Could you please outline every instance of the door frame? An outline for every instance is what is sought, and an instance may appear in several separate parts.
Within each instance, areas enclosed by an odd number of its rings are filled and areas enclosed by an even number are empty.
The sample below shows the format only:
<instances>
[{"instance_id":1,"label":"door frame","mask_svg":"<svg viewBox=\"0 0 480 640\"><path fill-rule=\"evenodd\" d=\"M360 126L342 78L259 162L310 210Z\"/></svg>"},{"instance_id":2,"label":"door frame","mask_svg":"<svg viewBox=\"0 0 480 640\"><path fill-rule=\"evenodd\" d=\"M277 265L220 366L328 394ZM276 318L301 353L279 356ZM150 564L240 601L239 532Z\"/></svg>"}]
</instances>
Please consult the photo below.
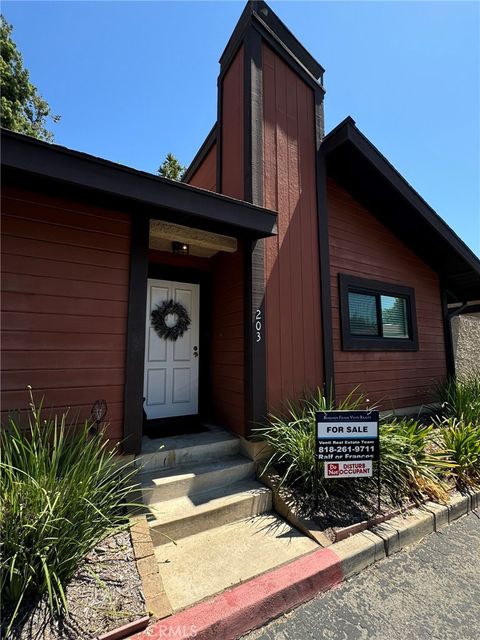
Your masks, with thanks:
<instances>
[{"instance_id":1,"label":"door frame","mask_svg":"<svg viewBox=\"0 0 480 640\"><path fill-rule=\"evenodd\" d=\"M211 336L211 278L209 272L157 263L148 263L148 279L154 279L194 284L198 284L200 288L199 323L199 360L198 383L198 415L205 419L209 417L211 405L209 375ZM144 380L142 375L142 389Z\"/></svg>"},{"instance_id":2,"label":"door frame","mask_svg":"<svg viewBox=\"0 0 480 640\"><path fill-rule=\"evenodd\" d=\"M143 430L143 406L147 285L148 278L190 282L200 284L200 334L199 347L200 351L199 374L199 415L203 418L209 418L211 403L209 377L210 350L211 304L212 289L210 272L206 271L149 262L149 241L150 215L138 212L131 216L131 239L126 344L123 422L123 439L121 443L122 454L135 455L141 453Z\"/></svg>"}]
</instances>

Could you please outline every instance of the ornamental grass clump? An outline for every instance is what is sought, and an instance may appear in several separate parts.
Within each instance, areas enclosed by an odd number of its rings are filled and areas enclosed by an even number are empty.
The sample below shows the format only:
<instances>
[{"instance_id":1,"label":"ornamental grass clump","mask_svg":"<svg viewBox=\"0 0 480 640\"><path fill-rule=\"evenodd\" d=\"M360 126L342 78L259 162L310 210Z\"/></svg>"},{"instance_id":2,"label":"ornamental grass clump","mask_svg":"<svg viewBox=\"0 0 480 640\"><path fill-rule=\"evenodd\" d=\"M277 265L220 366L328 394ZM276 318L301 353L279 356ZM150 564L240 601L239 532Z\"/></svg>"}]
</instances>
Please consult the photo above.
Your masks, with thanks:
<instances>
[{"instance_id":1,"label":"ornamental grass clump","mask_svg":"<svg viewBox=\"0 0 480 640\"><path fill-rule=\"evenodd\" d=\"M132 480L136 470L130 465L121 465L101 432L90 436L88 422L80 428L68 427L67 414L43 420L41 405L37 407L30 390L31 401L27 428L22 429L18 417L10 417L6 428L2 430L0 441L2 451L0 489L1 493L0 516L0 536L2 547L0 583L4 625L8 617L11 626L23 602L45 596L53 614L66 609L65 587L85 556L101 540L127 526L126 510L130 493L134 488Z\"/></svg>"},{"instance_id":2,"label":"ornamental grass clump","mask_svg":"<svg viewBox=\"0 0 480 640\"><path fill-rule=\"evenodd\" d=\"M295 403L288 403L286 414L278 416L270 414L266 426L256 428L254 432L257 438L263 441L272 448L273 452L265 465L264 473L273 467L280 476L280 483L297 487L307 493L311 493L314 489L317 480L315 471L316 439L316 413L329 410L352 410L365 408L368 404L368 400L355 389L342 401L335 407L333 399L328 398L318 389L315 395L308 396Z\"/></svg>"},{"instance_id":3,"label":"ornamental grass clump","mask_svg":"<svg viewBox=\"0 0 480 640\"><path fill-rule=\"evenodd\" d=\"M439 428L438 437L440 445L449 451L451 458L455 465L452 470L455 483L458 489L463 489L480 483L480 424L454 418L445 418L438 423Z\"/></svg>"},{"instance_id":4,"label":"ornamental grass clump","mask_svg":"<svg viewBox=\"0 0 480 640\"><path fill-rule=\"evenodd\" d=\"M388 492L393 504L400 504L407 498L419 502L427 496L433 499L447 500L447 487L443 479L445 473L452 469L454 465L447 447L442 448L436 445L434 438L434 426L424 424L418 420L411 418L395 418L380 424L380 431L381 477L382 484Z\"/></svg>"},{"instance_id":5,"label":"ornamental grass clump","mask_svg":"<svg viewBox=\"0 0 480 640\"><path fill-rule=\"evenodd\" d=\"M455 378L450 378L438 387L438 392L441 402L441 411L443 417L450 418L455 418L469 424L480 426L480 374L470 374L472 375Z\"/></svg>"}]
</instances>

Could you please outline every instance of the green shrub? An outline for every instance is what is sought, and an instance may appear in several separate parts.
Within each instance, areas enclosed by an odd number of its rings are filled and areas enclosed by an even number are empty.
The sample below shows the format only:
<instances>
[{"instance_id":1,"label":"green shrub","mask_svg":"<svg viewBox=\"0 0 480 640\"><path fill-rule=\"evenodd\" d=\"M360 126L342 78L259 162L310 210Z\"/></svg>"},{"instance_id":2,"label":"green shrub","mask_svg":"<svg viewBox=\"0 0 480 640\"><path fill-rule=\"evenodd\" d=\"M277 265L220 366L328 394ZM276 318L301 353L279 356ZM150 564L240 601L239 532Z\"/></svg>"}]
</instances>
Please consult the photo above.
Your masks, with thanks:
<instances>
[{"instance_id":1,"label":"green shrub","mask_svg":"<svg viewBox=\"0 0 480 640\"><path fill-rule=\"evenodd\" d=\"M401 504L408 500L419 502L426 497L443 501L448 499L448 480L453 474L459 487L480 482L480 423L478 419L479 379L474 378L467 381L449 381L443 389L449 398L448 407L455 415L457 411L462 418L444 419L440 427L432 421L409 418L386 418L380 421L380 446L382 486L394 504ZM347 490L341 480L324 480L322 472L316 478L316 413L328 410L352 410L365 408L368 402L355 388L337 407L318 390L316 395L288 405L288 412L282 416L270 415L267 425L254 430L256 437L271 447L272 453L265 465L264 472L273 467L280 476L280 482L296 488L301 495L307 498L320 488L327 503L331 499L336 500L346 490L360 498L374 488L372 482L368 486L364 479L357 482L350 481ZM464 415L475 416L476 420L465 421Z\"/></svg>"},{"instance_id":2,"label":"green shrub","mask_svg":"<svg viewBox=\"0 0 480 640\"><path fill-rule=\"evenodd\" d=\"M0 539L2 543L1 576L1 590L2 606L11 616L11 625L23 601L28 597L35 598L46 594L52 611L60 612L66 605L64 588L86 554L102 539L126 526L127 521L125 513L132 477L137 471L128 465L121 465L101 433L90 436L88 423L77 429L67 427L67 414L44 420L41 405L37 408L30 390L31 399L28 428L22 430L17 417L10 416L8 426L2 432L0 442L2 450L1 473Z\"/></svg>"},{"instance_id":3,"label":"green shrub","mask_svg":"<svg viewBox=\"0 0 480 640\"><path fill-rule=\"evenodd\" d=\"M456 466L453 469L453 474L456 482L457 488L463 488L480 482L480 424L475 424L454 418L446 418L439 424L439 444L450 452L450 456Z\"/></svg>"},{"instance_id":4,"label":"green shrub","mask_svg":"<svg viewBox=\"0 0 480 640\"><path fill-rule=\"evenodd\" d=\"M258 439L264 441L273 449L273 453L267 462L264 471L268 471L273 465L280 474L282 484L294 485L311 494L315 484L316 426L316 412L331 410L352 410L364 408L368 401L364 395L358 393L356 388L335 408L332 399L328 399L318 388L316 395L309 396L296 403L289 403L287 413L282 416L270 415L266 426L257 428L253 431Z\"/></svg>"},{"instance_id":5,"label":"green shrub","mask_svg":"<svg viewBox=\"0 0 480 640\"><path fill-rule=\"evenodd\" d=\"M438 391L442 405L442 416L449 418L455 418L463 421L468 424L480 425L480 375L476 374L460 378L450 378L438 387Z\"/></svg>"},{"instance_id":6,"label":"green shrub","mask_svg":"<svg viewBox=\"0 0 480 640\"><path fill-rule=\"evenodd\" d=\"M381 477L383 485L387 490L393 503L400 504L407 497L419 502L425 495L433 498L446 499L446 488L442 480L442 475L448 470L452 468L452 463L447 450L436 447L433 438L435 428L431 425L426 425L413 418L395 418L380 425L380 435Z\"/></svg>"}]
</instances>

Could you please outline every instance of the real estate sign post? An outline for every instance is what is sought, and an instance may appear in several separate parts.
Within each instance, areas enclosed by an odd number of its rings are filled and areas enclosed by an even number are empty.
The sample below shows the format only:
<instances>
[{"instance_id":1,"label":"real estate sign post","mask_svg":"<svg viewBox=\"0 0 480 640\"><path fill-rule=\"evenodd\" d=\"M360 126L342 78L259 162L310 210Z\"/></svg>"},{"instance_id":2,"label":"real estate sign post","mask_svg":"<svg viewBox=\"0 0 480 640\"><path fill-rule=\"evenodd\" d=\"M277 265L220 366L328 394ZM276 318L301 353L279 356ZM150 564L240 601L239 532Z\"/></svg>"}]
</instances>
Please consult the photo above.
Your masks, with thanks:
<instances>
[{"instance_id":1,"label":"real estate sign post","mask_svg":"<svg viewBox=\"0 0 480 640\"><path fill-rule=\"evenodd\" d=\"M373 460L379 461L379 411L343 411L339 410L320 412L316 413L316 438L317 442L316 461L317 468L316 472L318 478L318 461L324 461L324 478L348 478L371 477L373 472ZM380 511L380 464L378 464L378 498Z\"/></svg>"}]
</instances>

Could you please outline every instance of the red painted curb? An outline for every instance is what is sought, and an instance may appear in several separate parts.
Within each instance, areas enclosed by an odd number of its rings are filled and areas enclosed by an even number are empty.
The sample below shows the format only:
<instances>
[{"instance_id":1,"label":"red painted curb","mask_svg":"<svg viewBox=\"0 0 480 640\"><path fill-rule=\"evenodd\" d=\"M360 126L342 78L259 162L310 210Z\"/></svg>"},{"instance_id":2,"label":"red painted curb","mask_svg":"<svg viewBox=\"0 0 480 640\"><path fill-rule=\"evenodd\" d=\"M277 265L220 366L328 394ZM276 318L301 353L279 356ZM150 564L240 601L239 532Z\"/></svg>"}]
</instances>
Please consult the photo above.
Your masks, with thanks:
<instances>
[{"instance_id":1,"label":"red painted curb","mask_svg":"<svg viewBox=\"0 0 480 640\"><path fill-rule=\"evenodd\" d=\"M140 631L146 628L148 624L149 620L149 616L145 616L141 618L129 623L98 636L96 640L121 640L128 637L133 633Z\"/></svg>"},{"instance_id":2,"label":"red painted curb","mask_svg":"<svg viewBox=\"0 0 480 640\"><path fill-rule=\"evenodd\" d=\"M131 640L162 640L166 638L175 638L181 640L234 640L247 632L264 624L283 613L314 597L318 592L326 590L342 582L343 576L341 560L330 548L324 548L277 569L241 584L213 598L171 616L151 626L143 632L133 636Z\"/></svg>"}]
</instances>

